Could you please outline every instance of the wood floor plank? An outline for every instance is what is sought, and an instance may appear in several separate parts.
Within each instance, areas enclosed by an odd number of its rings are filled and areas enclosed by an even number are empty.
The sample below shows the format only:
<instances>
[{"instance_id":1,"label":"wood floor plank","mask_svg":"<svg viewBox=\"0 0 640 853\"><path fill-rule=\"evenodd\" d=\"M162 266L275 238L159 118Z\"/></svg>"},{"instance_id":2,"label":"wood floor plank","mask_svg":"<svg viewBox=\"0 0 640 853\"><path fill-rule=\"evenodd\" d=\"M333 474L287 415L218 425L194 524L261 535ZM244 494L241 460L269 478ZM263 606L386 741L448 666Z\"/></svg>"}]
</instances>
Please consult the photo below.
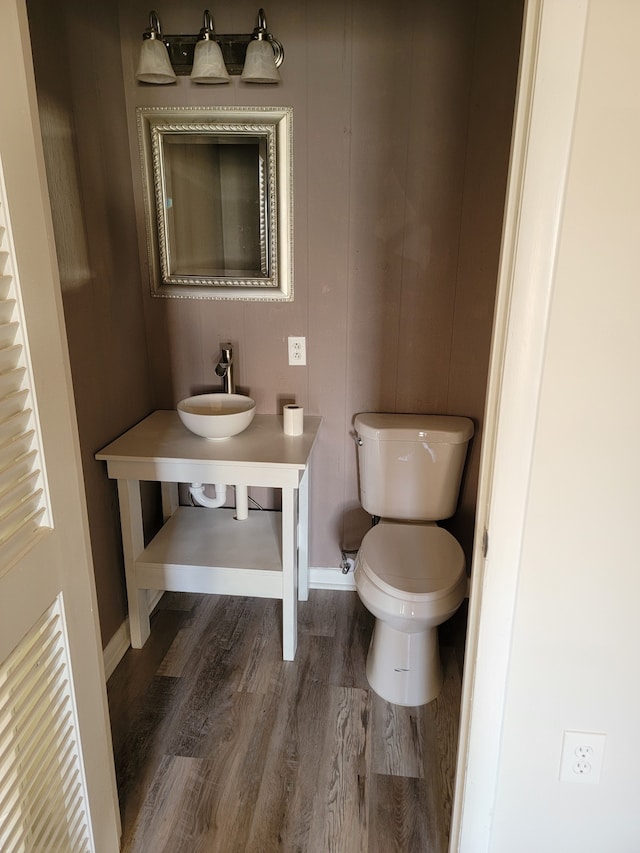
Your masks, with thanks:
<instances>
[{"instance_id":1,"label":"wood floor plank","mask_svg":"<svg viewBox=\"0 0 640 853\"><path fill-rule=\"evenodd\" d=\"M190 612L202 605L203 601L202 597L195 593L165 592L157 606L157 610L181 610Z\"/></svg>"},{"instance_id":2,"label":"wood floor plank","mask_svg":"<svg viewBox=\"0 0 640 853\"><path fill-rule=\"evenodd\" d=\"M158 670L158 675L166 675L172 677L182 677L188 675L190 670L197 662L203 633L207 633L207 627L215 618L214 614L218 608L224 607L222 596L198 596L188 593L165 593L159 604L159 608L169 609L170 604L175 606L178 611L184 611L186 615L182 627L175 637ZM165 602L167 596L172 597ZM186 601L182 601L183 595Z\"/></svg>"},{"instance_id":3,"label":"wood floor plank","mask_svg":"<svg viewBox=\"0 0 640 853\"><path fill-rule=\"evenodd\" d=\"M324 746L324 752L319 766L318 785L314 800L314 818L308 841L309 850L333 851L337 853L357 853L366 851L368 846L368 812L367 807L370 740L367 736L370 712L370 702L369 691L357 688L327 687L330 695L329 717Z\"/></svg>"},{"instance_id":4,"label":"wood floor plank","mask_svg":"<svg viewBox=\"0 0 640 853\"><path fill-rule=\"evenodd\" d=\"M336 632L336 614L335 597L330 590L313 590L311 601L299 602L298 613L298 632L318 636L334 637Z\"/></svg>"},{"instance_id":5,"label":"wood floor plank","mask_svg":"<svg viewBox=\"0 0 640 853\"><path fill-rule=\"evenodd\" d=\"M326 685L327 662L330 658L330 638L309 636L302 639L303 657L300 662L288 665L281 695L273 700L276 709L270 734L268 754L251 822L248 850L274 850L274 839L278 839L284 850L311 850L308 840L314 815L314 798L318 784L317 771L326 748L325 737L328 720L331 714L331 697Z\"/></svg>"},{"instance_id":6,"label":"wood floor plank","mask_svg":"<svg viewBox=\"0 0 640 853\"><path fill-rule=\"evenodd\" d=\"M185 662L189 660L193 654L194 636L194 632L189 628L182 628L176 635L172 643L158 668L157 673L160 676L175 677L182 677L184 673Z\"/></svg>"},{"instance_id":7,"label":"wood floor plank","mask_svg":"<svg viewBox=\"0 0 640 853\"><path fill-rule=\"evenodd\" d=\"M201 757L212 732L216 732L225 713L229 713L241 678L242 667L252 643L252 630L260 618L260 608L250 608L246 599L229 599L228 606L221 615L216 608L215 615L216 621L205 634L201 636L198 651L193 657L193 665L184 680L183 703L176 713L173 736L166 746L170 754Z\"/></svg>"},{"instance_id":8,"label":"wood floor plank","mask_svg":"<svg viewBox=\"0 0 640 853\"><path fill-rule=\"evenodd\" d=\"M444 666L444 683L439 697L426 707L432 715L438 760L436 767L429 765L428 774L433 779L437 778L441 797L436 807L445 827L449 827L453 802L459 728L459 710L461 698L461 676L458 668L456 651L452 649L443 650Z\"/></svg>"},{"instance_id":9,"label":"wood floor plank","mask_svg":"<svg viewBox=\"0 0 640 853\"><path fill-rule=\"evenodd\" d=\"M126 853L130 850L143 849L152 850L156 853L174 853L190 843L193 804L197 798L198 788L204 775L203 760L179 756L165 756L159 766L144 803L135 821L127 847L122 849L122 853Z\"/></svg>"},{"instance_id":10,"label":"wood floor plank","mask_svg":"<svg viewBox=\"0 0 640 853\"><path fill-rule=\"evenodd\" d=\"M237 688L241 692L267 693L280 692L281 688L282 652L282 644L281 635L277 628L281 610L281 603L274 601L263 602L264 610L253 636L253 641L245 663L243 664Z\"/></svg>"},{"instance_id":11,"label":"wood floor plank","mask_svg":"<svg viewBox=\"0 0 640 853\"><path fill-rule=\"evenodd\" d=\"M372 693L372 702L373 724L372 765L374 773L419 778L424 777L424 763L420 733L423 712L421 708L405 707L389 703Z\"/></svg>"},{"instance_id":12,"label":"wood floor plank","mask_svg":"<svg viewBox=\"0 0 640 853\"><path fill-rule=\"evenodd\" d=\"M419 731L422 751L423 767L423 776L425 780L424 803L429 829L430 839L436 850L445 849L448 842L454 782L460 696L460 682L457 670L455 651L451 648L442 650L444 677L443 689L437 699L421 708L421 723Z\"/></svg>"},{"instance_id":13,"label":"wood floor plank","mask_svg":"<svg viewBox=\"0 0 640 853\"><path fill-rule=\"evenodd\" d=\"M373 628L374 618L360 602L356 592L334 593L333 601L336 613L335 651L332 661L331 683L337 686L356 687L369 690L369 686L366 677L366 660Z\"/></svg>"},{"instance_id":14,"label":"wood floor plank","mask_svg":"<svg viewBox=\"0 0 640 853\"><path fill-rule=\"evenodd\" d=\"M272 716L275 711L274 698L257 694L237 693L233 698L232 716L220 738L212 734L206 760L207 771L197 804L196 823L188 853L211 853L248 850L247 840L250 829L250 821L261 782L269 745L269 733L272 727Z\"/></svg>"},{"instance_id":15,"label":"wood floor plank","mask_svg":"<svg viewBox=\"0 0 640 853\"><path fill-rule=\"evenodd\" d=\"M108 685L108 699L112 728L112 735L114 742L120 742L126 737L134 711L143 702L147 690L169 648L188 617L188 613L181 611L154 612L151 620L153 641L147 643L141 650L129 649L109 680Z\"/></svg>"},{"instance_id":16,"label":"wood floor plank","mask_svg":"<svg viewBox=\"0 0 640 853\"><path fill-rule=\"evenodd\" d=\"M160 678L156 677L149 684L145 700L132 716L125 736L118 742L114 741L114 752L118 787L122 812L123 838L125 842L135 822L165 754L165 744L171 738L173 721L172 709L179 704L182 685L180 679Z\"/></svg>"},{"instance_id":17,"label":"wood floor plank","mask_svg":"<svg viewBox=\"0 0 640 853\"><path fill-rule=\"evenodd\" d=\"M425 791L426 786L423 779L409 778L396 775L375 774L371 781L372 794L370 800L369 841L368 853L438 853L446 853L446 848L437 834L430 832L428 818L424 809Z\"/></svg>"}]
</instances>

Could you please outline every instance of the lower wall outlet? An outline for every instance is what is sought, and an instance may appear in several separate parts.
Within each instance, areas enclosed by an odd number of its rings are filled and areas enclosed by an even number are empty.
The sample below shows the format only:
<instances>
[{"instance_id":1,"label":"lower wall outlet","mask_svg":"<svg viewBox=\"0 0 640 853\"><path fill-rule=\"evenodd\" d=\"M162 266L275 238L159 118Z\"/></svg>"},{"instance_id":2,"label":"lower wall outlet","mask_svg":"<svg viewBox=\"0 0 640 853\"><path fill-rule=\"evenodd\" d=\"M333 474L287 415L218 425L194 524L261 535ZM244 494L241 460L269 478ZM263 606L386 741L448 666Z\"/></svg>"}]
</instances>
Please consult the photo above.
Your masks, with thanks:
<instances>
[{"instance_id":1,"label":"lower wall outlet","mask_svg":"<svg viewBox=\"0 0 640 853\"><path fill-rule=\"evenodd\" d=\"M568 781L595 784L599 782L600 778L604 754L606 735L601 733L570 731L565 731L563 737L559 779L564 782Z\"/></svg>"}]
</instances>

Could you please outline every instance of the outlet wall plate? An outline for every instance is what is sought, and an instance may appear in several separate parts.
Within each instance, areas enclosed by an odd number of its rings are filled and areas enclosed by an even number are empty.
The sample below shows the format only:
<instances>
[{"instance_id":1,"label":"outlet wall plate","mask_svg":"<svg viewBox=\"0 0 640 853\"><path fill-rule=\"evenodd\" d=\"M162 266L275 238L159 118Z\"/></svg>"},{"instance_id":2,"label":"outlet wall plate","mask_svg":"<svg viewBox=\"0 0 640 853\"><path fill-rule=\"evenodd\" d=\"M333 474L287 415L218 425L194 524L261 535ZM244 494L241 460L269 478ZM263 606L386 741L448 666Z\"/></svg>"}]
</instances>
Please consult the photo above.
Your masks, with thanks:
<instances>
[{"instance_id":1,"label":"outlet wall plate","mask_svg":"<svg viewBox=\"0 0 640 853\"><path fill-rule=\"evenodd\" d=\"M600 781L606 738L606 734L602 733L571 731L564 731L563 738L559 777L560 781L596 784Z\"/></svg>"},{"instance_id":2,"label":"outlet wall plate","mask_svg":"<svg viewBox=\"0 0 640 853\"><path fill-rule=\"evenodd\" d=\"M288 336L288 362L290 366L301 366L306 365L306 338L304 337Z\"/></svg>"}]
</instances>

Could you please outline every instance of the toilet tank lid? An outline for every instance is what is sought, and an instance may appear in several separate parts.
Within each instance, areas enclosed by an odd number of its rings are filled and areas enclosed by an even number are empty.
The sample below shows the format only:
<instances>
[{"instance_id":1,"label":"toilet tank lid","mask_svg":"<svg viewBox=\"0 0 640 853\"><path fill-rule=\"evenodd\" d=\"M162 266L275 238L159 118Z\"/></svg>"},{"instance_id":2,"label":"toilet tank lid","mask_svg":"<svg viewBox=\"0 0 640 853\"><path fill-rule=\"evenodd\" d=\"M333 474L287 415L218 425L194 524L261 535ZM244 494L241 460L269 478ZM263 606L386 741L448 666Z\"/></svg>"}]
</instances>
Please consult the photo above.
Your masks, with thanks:
<instances>
[{"instance_id":1,"label":"toilet tank lid","mask_svg":"<svg viewBox=\"0 0 640 853\"><path fill-rule=\"evenodd\" d=\"M469 441L474 431L473 423L469 418L457 416L392 413L361 413L356 416L354 423L355 429L359 436L382 441L414 441L434 443L459 444Z\"/></svg>"}]
</instances>

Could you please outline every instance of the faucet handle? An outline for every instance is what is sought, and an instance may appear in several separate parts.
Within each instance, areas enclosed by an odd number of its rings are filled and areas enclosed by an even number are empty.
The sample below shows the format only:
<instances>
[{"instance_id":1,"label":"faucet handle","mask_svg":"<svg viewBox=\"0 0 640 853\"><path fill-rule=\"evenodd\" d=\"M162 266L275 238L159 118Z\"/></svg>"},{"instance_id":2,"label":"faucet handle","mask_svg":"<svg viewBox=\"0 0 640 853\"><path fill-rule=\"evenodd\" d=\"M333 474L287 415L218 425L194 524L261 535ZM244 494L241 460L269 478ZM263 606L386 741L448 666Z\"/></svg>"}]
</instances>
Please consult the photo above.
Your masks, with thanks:
<instances>
[{"instance_id":1,"label":"faucet handle","mask_svg":"<svg viewBox=\"0 0 640 853\"><path fill-rule=\"evenodd\" d=\"M231 363L232 359L232 355L233 349L231 342L224 342L220 344L222 355L222 361L225 363Z\"/></svg>"}]
</instances>

